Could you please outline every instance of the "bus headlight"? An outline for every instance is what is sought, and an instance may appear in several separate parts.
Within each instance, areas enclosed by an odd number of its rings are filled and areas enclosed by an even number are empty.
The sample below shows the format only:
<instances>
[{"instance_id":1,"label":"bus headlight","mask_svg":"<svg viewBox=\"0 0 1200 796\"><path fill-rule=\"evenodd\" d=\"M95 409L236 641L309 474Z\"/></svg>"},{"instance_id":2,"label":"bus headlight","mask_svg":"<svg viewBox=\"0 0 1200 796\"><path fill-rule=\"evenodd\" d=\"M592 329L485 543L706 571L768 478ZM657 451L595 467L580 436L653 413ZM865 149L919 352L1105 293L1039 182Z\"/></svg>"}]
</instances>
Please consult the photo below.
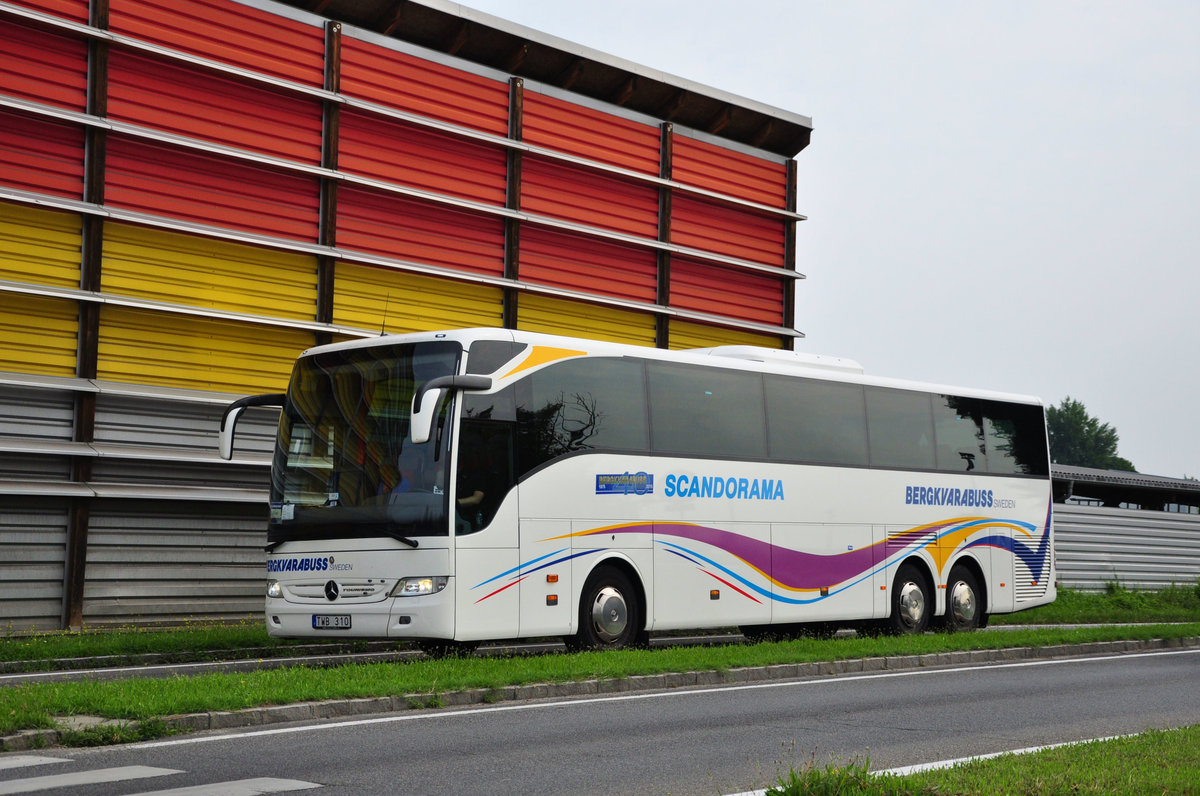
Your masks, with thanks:
<instances>
[{"instance_id":1,"label":"bus headlight","mask_svg":"<svg viewBox=\"0 0 1200 796\"><path fill-rule=\"evenodd\" d=\"M282 586L278 580L269 580L266 595L270 598L283 598L283 593Z\"/></svg>"},{"instance_id":2,"label":"bus headlight","mask_svg":"<svg viewBox=\"0 0 1200 796\"><path fill-rule=\"evenodd\" d=\"M413 577L401 579L389 594L393 597L399 597L420 596L438 593L444 589L449 581L447 576L430 576L428 577Z\"/></svg>"}]
</instances>

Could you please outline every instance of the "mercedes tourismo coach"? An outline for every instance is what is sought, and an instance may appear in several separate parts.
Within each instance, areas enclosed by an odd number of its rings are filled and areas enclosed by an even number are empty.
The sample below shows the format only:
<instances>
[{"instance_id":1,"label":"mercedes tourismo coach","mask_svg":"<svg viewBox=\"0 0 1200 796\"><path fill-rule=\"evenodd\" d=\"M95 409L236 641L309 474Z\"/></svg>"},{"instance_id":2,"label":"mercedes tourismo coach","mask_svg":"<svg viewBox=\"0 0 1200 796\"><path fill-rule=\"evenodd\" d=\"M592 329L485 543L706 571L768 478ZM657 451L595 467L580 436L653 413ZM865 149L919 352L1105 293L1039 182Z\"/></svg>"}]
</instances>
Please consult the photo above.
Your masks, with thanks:
<instances>
[{"instance_id":1,"label":"mercedes tourismo coach","mask_svg":"<svg viewBox=\"0 0 1200 796\"><path fill-rule=\"evenodd\" d=\"M270 485L266 620L271 635L412 638L431 648L518 637L563 636L571 647L618 647L644 642L649 631L736 626L751 636L827 633L839 626L866 622L898 632L982 627L988 616L1051 602L1055 596L1048 448L1043 406L1035 398L867 377L853 361L743 346L671 351L496 329L465 330L389 336L317 347L299 357L286 394L245 398L230 406L222 422L222 455L230 457L236 418L245 405L282 405Z\"/></svg>"}]
</instances>

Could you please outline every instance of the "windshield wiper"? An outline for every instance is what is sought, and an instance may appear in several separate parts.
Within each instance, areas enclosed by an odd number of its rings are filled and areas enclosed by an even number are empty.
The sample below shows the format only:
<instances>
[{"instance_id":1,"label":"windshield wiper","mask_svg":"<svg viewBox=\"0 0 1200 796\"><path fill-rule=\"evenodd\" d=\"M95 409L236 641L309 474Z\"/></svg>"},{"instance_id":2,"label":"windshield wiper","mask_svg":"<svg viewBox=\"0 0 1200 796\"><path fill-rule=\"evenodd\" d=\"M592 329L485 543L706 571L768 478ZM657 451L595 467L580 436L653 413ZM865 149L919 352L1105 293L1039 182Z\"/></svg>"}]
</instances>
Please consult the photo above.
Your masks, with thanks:
<instances>
[{"instance_id":1,"label":"windshield wiper","mask_svg":"<svg viewBox=\"0 0 1200 796\"><path fill-rule=\"evenodd\" d=\"M419 547L418 541L409 537L399 534L389 527L384 529L384 533L390 537L407 545L413 548Z\"/></svg>"}]
</instances>

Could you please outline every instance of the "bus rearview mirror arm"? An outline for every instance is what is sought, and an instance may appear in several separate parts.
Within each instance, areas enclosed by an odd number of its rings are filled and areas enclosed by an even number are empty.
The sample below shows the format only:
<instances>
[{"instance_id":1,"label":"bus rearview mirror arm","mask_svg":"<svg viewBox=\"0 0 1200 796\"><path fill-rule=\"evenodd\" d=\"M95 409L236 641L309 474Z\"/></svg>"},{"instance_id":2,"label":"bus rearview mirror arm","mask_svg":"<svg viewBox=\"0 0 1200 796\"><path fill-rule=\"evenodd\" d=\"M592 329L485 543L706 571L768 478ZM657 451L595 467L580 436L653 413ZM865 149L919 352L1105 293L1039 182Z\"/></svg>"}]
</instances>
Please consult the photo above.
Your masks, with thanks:
<instances>
[{"instance_id":1,"label":"bus rearview mirror arm","mask_svg":"<svg viewBox=\"0 0 1200 796\"><path fill-rule=\"evenodd\" d=\"M283 407L286 395L282 393L272 393L246 397L233 402L225 410L221 418L219 434L219 451L222 458L229 461L232 457L234 436L237 421L244 410L249 407L266 406L274 406Z\"/></svg>"},{"instance_id":2,"label":"bus rearview mirror arm","mask_svg":"<svg viewBox=\"0 0 1200 796\"><path fill-rule=\"evenodd\" d=\"M423 444L430 439L433 420L445 390L485 391L491 389L493 383L491 377L476 375L455 375L435 378L424 383L414 395L410 427L410 435L414 444Z\"/></svg>"}]
</instances>

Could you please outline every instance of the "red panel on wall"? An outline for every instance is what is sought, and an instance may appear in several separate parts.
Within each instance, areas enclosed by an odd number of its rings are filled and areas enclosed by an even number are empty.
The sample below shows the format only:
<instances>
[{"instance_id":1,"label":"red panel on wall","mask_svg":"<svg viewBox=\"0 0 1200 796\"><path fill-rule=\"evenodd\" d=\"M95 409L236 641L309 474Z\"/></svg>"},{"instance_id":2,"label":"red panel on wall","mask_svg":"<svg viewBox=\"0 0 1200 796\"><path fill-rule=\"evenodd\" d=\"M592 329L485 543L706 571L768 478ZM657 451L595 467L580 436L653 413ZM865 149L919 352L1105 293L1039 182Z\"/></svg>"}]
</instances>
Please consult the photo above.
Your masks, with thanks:
<instances>
[{"instance_id":1,"label":"red panel on wall","mask_svg":"<svg viewBox=\"0 0 1200 796\"><path fill-rule=\"evenodd\" d=\"M684 258L673 258L671 264L670 306L678 308L766 324L782 325L785 299L785 279L768 274L709 265Z\"/></svg>"},{"instance_id":2,"label":"red panel on wall","mask_svg":"<svg viewBox=\"0 0 1200 796\"><path fill-rule=\"evenodd\" d=\"M506 181L506 152L503 148L454 137L386 118L347 109L342 113L339 131L340 142L339 167L342 171L394 183L500 206L504 206Z\"/></svg>"},{"instance_id":3,"label":"red panel on wall","mask_svg":"<svg viewBox=\"0 0 1200 796\"><path fill-rule=\"evenodd\" d=\"M109 137L105 204L199 223L303 241L315 241L317 237L318 211L318 181L315 177L284 173L247 163L114 135Z\"/></svg>"},{"instance_id":4,"label":"red panel on wall","mask_svg":"<svg viewBox=\"0 0 1200 796\"><path fill-rule=\"evenodd\" d=\"M311 25L228 0L110 0L110 27L113 31L253 71L317 87L323 86L324 31L321 26Z\"/></svg>"},{"instance_id":5,"label":"red panel on wall","mask_svg":"<svg viewBox=\"0 0 1200 796\"><path fill-rule=\"evenodd\" d=\"M313 164L320 164L322 112L319 100L280 93L208 72L117 49L110 55L108 112L111 118L222 144Z\"/></svg>"},{"instance_id":6,"label":"red panel on wall","mask_svg":"<svg viewBox=\"0 0 1200 796\"><path fill-rule=\"evenodd\" d=\"M87 47L84 41L6 21L3 37L0 41L0 92L12 96L79 111L86 110L87 58Z\"/></svg>"},{"instance_id":7,"label":"red panel on wall","mask_svg":"<svg viewBox=\"0 0 1200 796\"><path fill-rule=\"evenodd\" d=\"M0 110L0 183L6 187L78 199L82 197L83 185L84 134L81 128Z\"/></svg>"},{"instance_id":8,"label":"red panel on wall","mask_svg":"<svg viewBox=\"0 0 1200 796\"><path fill-rule=\"evenodd\" d=\"M705 201L677 193L672 200L671 242L681 245L764 264L782 267L785 263L785 219L769 217L730 206Z\"/></svg>"},{"instance_id":9,"label":"red panel on wall","mask_svg":"<svg viewBox=\"0 0 1200 796\"><path fill-rule=\"evenodd\" d=\"M651 239L656 238L658 229L658 191L657 187L532 156L523 159L521 209L532 214L544 215Z\"/></svg>"},{"instance_id":10,"label":"red panel on wall","mask_svg":"<svg viewBox=\"0 0 1200 796\"><path fill-rule=\"evenodd\" d=\"M527 90L523 100L522 137L524 141L655 176L659 175L660 132L656 127Z\"/></svg>"},{"instance_id":11,"label":"red panel on wall","mask_svg":"<svg viewBox=\"0 0 1200 796\"><path fill-rule=\"evenodd\" d=\"M343 36L340 91L345 94L413 113L503 136L508 132L508 83L446 66L348 36Z\"/></svg>"},{"instance_id":12,"label":"red panel on wall","mask_svg":"<svg viewBox=\"0 0 1200 796\"><path fill-rule=\"evenodd\" d=\"M682 135L676 134L673 139L672 164L672 178L676 181L786 210L787 165L756 157Z\"/></svg>"},{"instance_id":13,"label":"red panel on wall","mask_svg":"<svg viewBox=\"0 0 1200 796\"><path fill-rule=\"evenodd\" d=\"M367 253L477 273L499 276L503 274L504 244L504 224L500 218L469 213L393 195L347 186L339 192L337 246Z\"/></svg>"},{"instance_id":14,"label":"red panel on wall","mask_svg":"<svg viewBox=\"0 0 1200 796\"><path fill-rule=\"evenodd\" d=\"M16 5L23 6L74 21L86 23L89 18L89 0L16 0Z\"/></svg>"},{"instance_id":15,"label":"red panel on wall","mask_svg":"<svg viewBox=\"0 0 1200 796\"><path fill-rule=\"evenodd\" d=\"M522 281L649 303L655 302L657 290L657 259L655 251L626 246L608 241L526 225L521 233L519 275Z\"/></svg>"}]
</instances>

